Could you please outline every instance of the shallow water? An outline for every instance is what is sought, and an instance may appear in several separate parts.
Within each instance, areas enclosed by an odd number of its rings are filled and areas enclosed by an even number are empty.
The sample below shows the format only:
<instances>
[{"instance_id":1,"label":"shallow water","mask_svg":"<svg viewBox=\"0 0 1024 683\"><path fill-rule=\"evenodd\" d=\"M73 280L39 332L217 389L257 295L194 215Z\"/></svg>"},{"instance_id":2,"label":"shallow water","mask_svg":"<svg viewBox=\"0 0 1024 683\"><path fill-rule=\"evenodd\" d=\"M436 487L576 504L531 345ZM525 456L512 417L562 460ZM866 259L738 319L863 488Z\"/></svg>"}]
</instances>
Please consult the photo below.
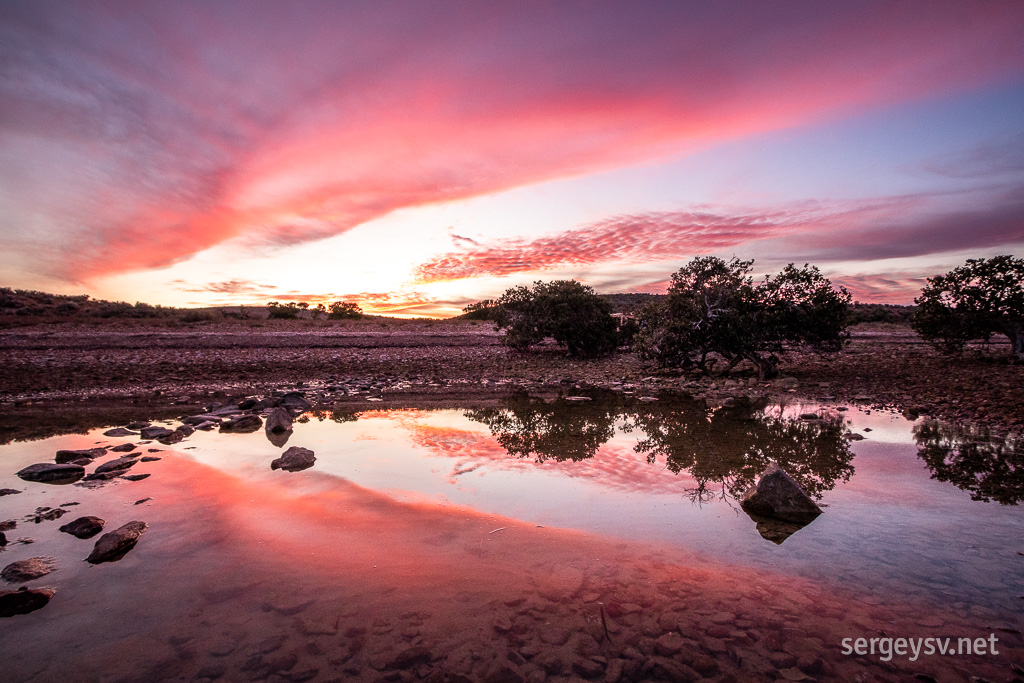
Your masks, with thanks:
<instances>
[{"instance_id":1,"label":"shallow water","mask_svg":"<svg viewBox=\"0 0 1024 683\"><path fill-rule=\"evenodd\" d=\"M131 467L149 479L60 486L23 482L13 474L33 462L52 462L56 449L116 445L139 437L105 438L104 430L0 446L0 486L24 491L0 498L0 519L18 520L7 545L0 564L33 557L55 557L59 570L28 584L57 590L49 605L35 612L0 620L0 658L10 680L568 680L574 676L604 680L684 680L701 675L725 680L902 679L917 673L943 680L966 680L974 674L1007 680L1021 662L1020 610L1024 593L1021 456L1018 444L968 429L841 406L804 404L711 410L691 402L642 402L620 397L584 402L517 399L500 408L309 413L297 422L287 443L275 445L265 435L198 432L176 445L141 444L162 460ZM764 538L736 500L770 461L778 461L824 508L821 517L789 536ZM895 657L843 655L843 637L997 637L1000 655ZM136 547L118 562L93 566L82 561L94 544L56 530L79 515L99 515L109 531L133 519L151 525ZM316 465L301 472L271 471L269 463L291 445L314 450ZM37 508L68 504L58 521L26 521Z\"/></svg>"}]
</instances>

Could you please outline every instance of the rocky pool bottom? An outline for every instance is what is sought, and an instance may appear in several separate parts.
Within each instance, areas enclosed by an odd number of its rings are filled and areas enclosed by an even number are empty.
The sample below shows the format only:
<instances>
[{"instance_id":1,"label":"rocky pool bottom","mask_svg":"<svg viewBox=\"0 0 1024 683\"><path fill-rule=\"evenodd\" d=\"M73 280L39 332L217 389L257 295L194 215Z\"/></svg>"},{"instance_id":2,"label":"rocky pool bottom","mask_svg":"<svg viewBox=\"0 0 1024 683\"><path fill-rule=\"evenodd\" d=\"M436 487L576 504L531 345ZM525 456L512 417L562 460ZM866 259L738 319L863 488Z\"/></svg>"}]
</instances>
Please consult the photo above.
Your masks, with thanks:
<instances>
[{"instance_id":1,"label":"rocky pool bottom","mask_svg":"<svg viewBox=\"0 0 1024 683\"><path fill-rule=\"evenodd\" d=\"M897 417L817 406L765 407L731 414L660 404L609 407L583 401L462 411L380 411L299 417L287 437L198 431L173 444L104 435L105 429L0 447L0 486L21 492L0 497L0 519L14 520L0 565L42 556L57 569L24 585L55 591L44 608L0 620L0 657L5 681L271 681L870 680L1004 681L1022 678L1021 596L1024 592L1018 489L989 481L985 489L925 463L934 435ZM764 538L731 496L767 459L782 463L824 506L825 514L781 542ZM110 448L127 442L141 458L119 475L60 485L22 481L13 474L34 463L53 462L58 449ZM83 540L57 529L87 514L105 520L105 533L137 520L149 525L134 546L113 562L86 563L101 535ZM893 654L880 639L873 654L844 653L843 639L926 638L993 642L999 654ZM316 452L313 466L297 471L271 470L271 462L294 444ZM947 464L984 445L977 435L959 441ZM1011 466L992 475L1012 478L1017 455L1002 442L999 461ZM125 453L109 452L84 466L91 473ZM173 432L181 421L158 424Z\"/></svg>"}]
</instances>

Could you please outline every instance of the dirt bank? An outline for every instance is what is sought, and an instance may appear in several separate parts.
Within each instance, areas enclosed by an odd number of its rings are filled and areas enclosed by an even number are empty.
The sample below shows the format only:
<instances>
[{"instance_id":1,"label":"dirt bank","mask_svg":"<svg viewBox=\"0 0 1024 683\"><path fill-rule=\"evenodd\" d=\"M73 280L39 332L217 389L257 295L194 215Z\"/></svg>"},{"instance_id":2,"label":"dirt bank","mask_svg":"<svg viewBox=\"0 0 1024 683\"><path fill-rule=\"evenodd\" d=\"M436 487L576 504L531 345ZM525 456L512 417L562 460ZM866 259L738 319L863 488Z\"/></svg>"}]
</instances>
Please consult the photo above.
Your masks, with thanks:
<instances>
[{"instance_id":1,"label":"dirt bank","mask_svg":"<svg viewBox=\"0 0 1024 683\"><path fill-rule=\"evenodd\" d=\"M428 406L496 400L516 389L540 393L573 393L578 385L611 388L621 384L643 396L679 390L714 400L741 393L776 394L859 402L947 418L969 419L1001 429L1024 430L1024 366L1011 365L1006 344L972 348L961 358L944 357L922 342L909 328L874 324L855 327L849 346L837 355L790 352L782 366L786 380L760 384L751 369L741 368L727 377L708 378L662 371L643 365L631 352L596 360L573 360L552 346L521 354L507 351L487 322L377 320L367 321L238 321L191 326L135 321L0 327L0 399L7 414L50 410L57 404L86 413L101 405L146 408L190 405L296 387L304 388L330 404L364 405L370 399L389 405Z\"/></svg>"}]
</instances>

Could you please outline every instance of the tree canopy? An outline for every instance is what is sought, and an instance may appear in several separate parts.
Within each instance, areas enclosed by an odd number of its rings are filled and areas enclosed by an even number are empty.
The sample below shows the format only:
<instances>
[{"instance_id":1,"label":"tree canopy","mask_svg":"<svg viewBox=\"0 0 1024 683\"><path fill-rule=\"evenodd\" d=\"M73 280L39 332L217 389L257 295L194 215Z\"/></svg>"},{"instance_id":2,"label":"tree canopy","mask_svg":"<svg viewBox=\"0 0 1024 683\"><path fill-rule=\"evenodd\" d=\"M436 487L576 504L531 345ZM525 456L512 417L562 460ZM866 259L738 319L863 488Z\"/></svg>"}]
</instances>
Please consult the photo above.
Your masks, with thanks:
<instances>
[{"instance_id":1,"label":"tree canopy","mask_svg":"<svg viewBox=\"0 0 1024 683\"><path fill-rule=\"evenodd\" d=\"M536 281L531 289L523 286L508 289L496 302L493 315L498 329L504 330L503 343L515 350L523 351L549 337L566 348L571 356L595 356L613 351L618 345L617 325L611 314L611 305L596 295L592 289L573 280L546 282Z\"/></svg>"},{"instance_id":2,"label":"tree canopy","mask_svg":"<svg viewBox=\"0 0 1024 683\"><path fill-rule=\"evenodd\" d=\"M751 276L753 261L734 258L727 262L715 256L696 257L672 276L672 284L665 299L646 307L642 312L635 348L640 356L667 367L694 368L709 372L720 358L727 363L726 371L746 359L757 366L761 378L776 376L779 357L787 345L805 345L821 351L838 351L845 341L850 295L844 288L835 289L816 267L808 265L798 268L791 263L777 275L755 285Z\"/></svg>"},{"instance_id":3,"label":"tree canopy","mask_svg":"<svg viewBox=\"0 0 1024 683\"><path fill-rule=\"evenodd\" d=\"M995 333L1004 334L1010 339L1014 360L1024 363L1024 260L1006 254L988 258L973 259L945 274L928 279L928 284L915 301L919 308L912 321L913 329L937 347L948 352L960 352L968 341L979 339L987 340Z\"/></svg>"}]
</instances>

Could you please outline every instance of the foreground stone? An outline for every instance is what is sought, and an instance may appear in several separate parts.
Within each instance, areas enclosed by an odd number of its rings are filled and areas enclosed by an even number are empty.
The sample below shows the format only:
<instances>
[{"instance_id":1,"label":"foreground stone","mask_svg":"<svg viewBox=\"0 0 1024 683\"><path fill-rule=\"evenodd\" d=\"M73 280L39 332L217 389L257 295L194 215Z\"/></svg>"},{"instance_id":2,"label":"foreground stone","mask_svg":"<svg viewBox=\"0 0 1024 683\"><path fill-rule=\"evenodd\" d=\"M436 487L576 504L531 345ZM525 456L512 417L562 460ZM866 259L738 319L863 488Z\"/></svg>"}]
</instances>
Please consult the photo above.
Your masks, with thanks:
<instances>
[{"instance_id":1,"label":"foreground stone","mask_svg":"<svg viewBox=\"0 0 1024 683\"><path fill-rule=\"evenodd\" d=\"M96 543L93 550L85 560L93 564L117 561L123 558L136 544L139 538L149 526L143 521L132 521L111 532L104 534Z\"/></svg>"},{"instance_id":2,"label":"foreground stone","mask_svg":"<svg viewBox=\"0 0 1024 683\"><path fill-rule=\"evenodd\" d=\"M5 618L32 612L45 606L56 591L49 589L28 589L23 587L16 591L6 591L0 592L0 617Z\"/></svg>"},{"instance_id":3,"label":"foreground stone","mask_svg":"<svg viewBox=\"0 0 1024 683\"><path fill-rule=\"evenodd\" d=\"M220 431L232 433L250 433L258 430L263 424L262 420L258 415L242 415L228 420L220 424Z\"/></svg>"},{"instance_id":4,"label":"foreground stone","mask_svg":"<svg viewBox=\"0 0 1024 683\"><path fill-rule=\"evenodd\" d=\"M162 437L165 437L173 433L173 431L161 426L148 426L140 429L140 434L143 439L158 439Z\"/></svg>"},{"instance_id":5,"label":"foreground stone","mask_svg":"<svg viewBox=\"0 0 1024 683\"><path fill-rule=\"evenodd\" d=\"M139 433L121 427L117 427L106 431L102 434L109 437L122 437L136 435Z\"/></svg>"},{"instance_id":6,"label":"foreground stone","mask_svg":"<svg viewBox=\"0 0 1024 683\"><path fill-rule=\"evenodd\" d=\"M69 463L63 464L37 463L18 471L17 476L26 481L42 483L63 484L71 483L80 479L86 474L83 466Z\"/></svg>"},{"instance_id":7,"label":"foreground stone","mask_svg":"<svg viewBox=\"0 0 1024 683\"><path fill-rule=\"evenodd\" d=\"M12 495L21 493L21 491L13 489L7 488L2 488L0 491L0 497L8 495Z\"/></svg>"},{"instance_id":8,"label":"foreground stone","mask_svg":"<svg viewBox=\"0 0 1024 683\"><path fill-rule=\"evenodd\" d=\"M8 564L0 573L0 577L11 583L23 583L37 579L50 573L57 568L55 559L47 557L35 557Z\"/></svg>"},{"instance_id":9,"label":"foreground stone","mask_svg":"<svg viewBox=\"0 0 1024 683\"><path fill-rule=\"evenodd\" d=\"M55 455L55 462L59 464L69 463L83 458L91 460L106 454L106 448L91 448L93 449L70 450L71 449L58 450Z\"/></svg>"},{"instance_id":10,"label":"foreground stone","mask_svg":"<svg viewBox=\"0 0 1024 683\"><path fill-rule=\"evenodd\" d=\"M762 473L756 485L746 492L741 501L741 506L748 514L800 524L807 524L821 514L821 510L796 482L776 463L772 463Z\"/></svg>"},{"instance_id":11,"label":"foreground stone","mask_svg":"<svg viewBox=\"0 0 1024 683\"><path fill-rule=\"evenodd\" d=\"M83 516L72 521L60 527L59 531L70 534L81 539L88 539L98 534L104 528L105 522L103 519L93 516Z\"/></svg>"},{"instance_id":12,"label":"foreground stone","mask_svg":"<svg viewBox=\"0 0 1024 683\"><path fill-rule=\"evenodd\" d=\"M272 461L271 466L272 470L283 469L289 471L300 471L312 467L316 459L313 451L301 447L293 446L286 451L281 457Z\"/></svg>"}]
</instances>

